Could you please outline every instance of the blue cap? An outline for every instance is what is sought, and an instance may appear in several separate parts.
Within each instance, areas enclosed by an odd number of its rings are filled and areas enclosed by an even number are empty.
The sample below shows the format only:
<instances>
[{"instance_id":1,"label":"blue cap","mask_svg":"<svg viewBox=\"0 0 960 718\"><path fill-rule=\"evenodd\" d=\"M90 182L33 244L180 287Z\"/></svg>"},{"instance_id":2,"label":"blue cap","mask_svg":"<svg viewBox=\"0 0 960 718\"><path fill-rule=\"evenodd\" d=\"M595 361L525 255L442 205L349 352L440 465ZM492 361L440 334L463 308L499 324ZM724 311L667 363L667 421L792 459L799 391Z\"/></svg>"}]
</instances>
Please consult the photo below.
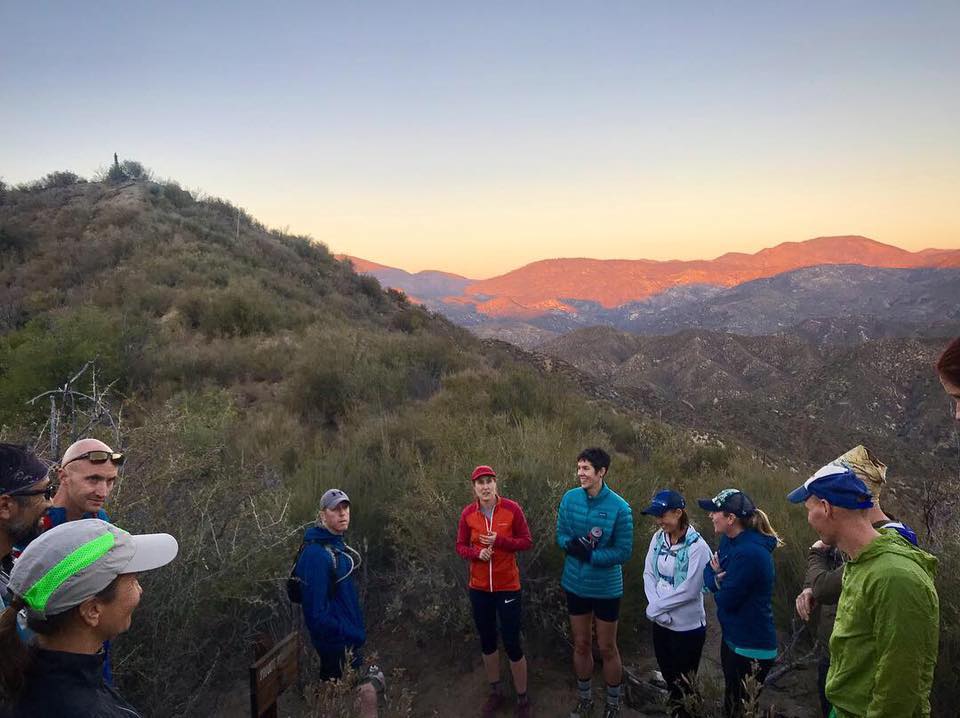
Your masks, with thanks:
<instances>
[{"instance_id":1,"label":"blue cap","mask_svg":"<svg viewBox=\"0 0 960 718\"><path fill-rule=\"evenodd\" d=\"M835 506L853 510L870 509L873 504L873 496L865 484L849 467L839 463L830 463L820 469L801 486L789 493L787 497L790 502L801 503L805 501L811 496L815 496Z\"/></svg>"},{"instance_id":2,"label":"blue cap","mask_svg":"<svg viewBox=\"0 0 960 718\"><path fill-rule=\"evenodd\" d=\"M740 518L747 518L756 511L756 506L750 497L745 493L737 489L728 488L723 490L716 496L711 499L698 499L699 506L708 512L721 512L732 514Z\"/></svg>"},{"instance_id":3,"label":"blue cap","mask_svg":"<svg viewBox=\"0 0 960 718\"><path fill-rule=\"evenodd\" d=\"M656 493L653 497L649 506L640 513L654 516L661 517L666 510L685 509L685 501L682 495L675 491L671 490L663 490Z\"/></svg>"}]
</instances>

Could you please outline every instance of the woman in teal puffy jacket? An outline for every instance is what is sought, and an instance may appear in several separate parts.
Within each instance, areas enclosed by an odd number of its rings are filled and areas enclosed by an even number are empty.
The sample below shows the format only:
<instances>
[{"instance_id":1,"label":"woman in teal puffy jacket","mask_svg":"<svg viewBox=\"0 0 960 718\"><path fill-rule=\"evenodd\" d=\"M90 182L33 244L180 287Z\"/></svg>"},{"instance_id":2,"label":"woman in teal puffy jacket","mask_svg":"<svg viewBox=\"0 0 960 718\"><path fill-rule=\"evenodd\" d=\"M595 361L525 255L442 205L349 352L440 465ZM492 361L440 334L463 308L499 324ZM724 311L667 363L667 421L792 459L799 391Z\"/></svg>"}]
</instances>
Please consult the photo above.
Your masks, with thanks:
<instances>
[{"instance_id":1,"label":"woman in teal puffy jacket","mask_svg":"<svg viewBox=\"0 0 960 718\"><path fill-rule=\"evenodd\" d=\"M617 633L620 600L623 594L622 565L630 559L633 542L633 520L630 505L607 486L604 480L610 465L610 456L600 448L587 448L577 458L577 476L580 486L566 492L560 503L557 520L557 543L567 553L561 583L566 594L574 645L573 661L578 683L578 702L570 718L584 718L593 712L591 681L593 671L592 624L596 620L597 643L603 658L603 675L608 690L603 718L611 718L619 714L622 665L617 645Z\"/></svg>"}]
</instances>

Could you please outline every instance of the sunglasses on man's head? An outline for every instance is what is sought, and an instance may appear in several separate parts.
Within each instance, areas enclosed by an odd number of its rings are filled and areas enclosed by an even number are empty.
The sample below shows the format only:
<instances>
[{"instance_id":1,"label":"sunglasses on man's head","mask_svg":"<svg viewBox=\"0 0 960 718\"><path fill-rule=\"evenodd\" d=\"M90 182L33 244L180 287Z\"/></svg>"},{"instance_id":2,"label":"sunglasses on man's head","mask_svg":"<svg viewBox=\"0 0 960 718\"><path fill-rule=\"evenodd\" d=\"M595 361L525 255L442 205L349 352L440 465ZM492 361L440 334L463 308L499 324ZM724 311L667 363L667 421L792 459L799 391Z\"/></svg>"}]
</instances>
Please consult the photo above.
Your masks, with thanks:
<instances>
[{"instance_id":1,"label":"sunglasses on man's head","mask_svg":"<svg viewBox=\"0 0 960 718\"><path fill-rule=\"evenodd\" d=\"M27 497L41 495L48 501L52 499L56 493L58 486L51 483L43 489L34 489L18 490L5 494L5 495L13 497Z\"/></svg>"},{"instance_id":2,"label":"sunglasses on man's head","mask_svg":"<svg viewBox=\"0 0 960 718\"><path fill-rule=\"evenodd\" d=\"M125 458L124 454L119 452L106 451L102 450L92 450L74 457L65 463L64 466L78 460L86 460L96 464L104 463L109 460L116 465L120 465L124 462Z\"/></svg>"}]
</instances>

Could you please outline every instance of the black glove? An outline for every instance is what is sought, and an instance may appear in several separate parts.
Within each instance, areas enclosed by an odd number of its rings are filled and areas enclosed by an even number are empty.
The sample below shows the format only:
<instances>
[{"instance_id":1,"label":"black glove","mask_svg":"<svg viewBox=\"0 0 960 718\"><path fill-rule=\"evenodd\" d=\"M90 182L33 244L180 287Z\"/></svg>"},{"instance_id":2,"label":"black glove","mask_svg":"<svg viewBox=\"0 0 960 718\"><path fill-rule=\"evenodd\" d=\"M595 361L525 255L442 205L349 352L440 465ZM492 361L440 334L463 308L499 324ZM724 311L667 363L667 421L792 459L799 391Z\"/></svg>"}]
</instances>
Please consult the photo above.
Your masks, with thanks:
<instances>
[{"instance_id":1,"label":"black glove","mask_svg":"<svg viewBox=\"0 0 960 718\"><path fill-rule=\"evenodd\" d=\"M592 551L592 547L589 541L583 537L573 538L567 543L566 550L567 554L585 563L589 563Z\"/></svg>"}]
</instances>

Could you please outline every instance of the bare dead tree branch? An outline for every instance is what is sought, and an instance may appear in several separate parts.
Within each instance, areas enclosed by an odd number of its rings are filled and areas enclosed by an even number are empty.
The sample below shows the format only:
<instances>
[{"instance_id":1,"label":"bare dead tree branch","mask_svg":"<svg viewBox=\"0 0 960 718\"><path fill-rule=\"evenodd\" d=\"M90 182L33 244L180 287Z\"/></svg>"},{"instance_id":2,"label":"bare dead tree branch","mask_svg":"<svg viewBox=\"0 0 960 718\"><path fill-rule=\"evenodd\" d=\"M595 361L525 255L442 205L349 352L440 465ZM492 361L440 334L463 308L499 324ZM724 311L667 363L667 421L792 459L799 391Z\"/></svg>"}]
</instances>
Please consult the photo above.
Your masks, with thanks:
<instances>
[{"instance_id":1,"label":"bare dead tree branch","mask_svg":"<svg viewBox=\"0 0 960 718\"><path fill-rule=\"evenodd\" d=\"M46 434L50 458L55 461L60 457L62 446L88 435L98 426L106 428L112 436L112 446L121 451L123 437L121 417L122 407L112 392L117 380L104 384L98 377L98 368L95 359L88 362L60 387L42 392L25 402L30 406L45 398L50 401L50 413L46 424L41 429L34 449L42 455L41 445Z\"/></svg>"}]
</instances>

